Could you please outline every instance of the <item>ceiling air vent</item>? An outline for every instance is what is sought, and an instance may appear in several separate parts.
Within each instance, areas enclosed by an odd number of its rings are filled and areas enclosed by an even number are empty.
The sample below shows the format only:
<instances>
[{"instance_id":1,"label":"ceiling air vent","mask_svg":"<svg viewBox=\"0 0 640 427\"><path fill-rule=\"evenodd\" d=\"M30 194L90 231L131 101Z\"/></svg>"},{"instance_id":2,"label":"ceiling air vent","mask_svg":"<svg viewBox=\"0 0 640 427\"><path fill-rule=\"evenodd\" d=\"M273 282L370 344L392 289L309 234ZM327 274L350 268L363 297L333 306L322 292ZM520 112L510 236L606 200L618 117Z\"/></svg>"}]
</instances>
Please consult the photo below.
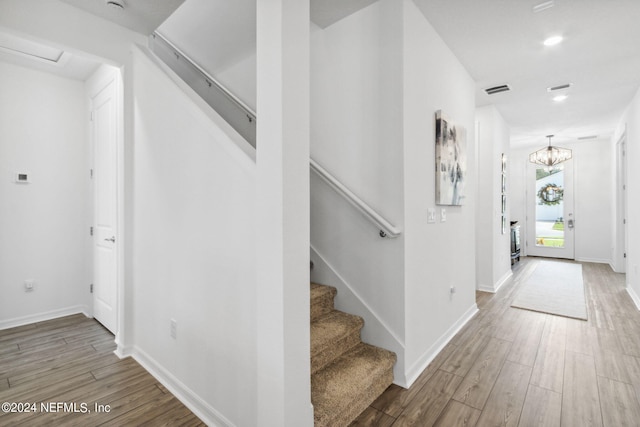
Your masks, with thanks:
<instances>
[{"instance_id":1,"label":"ceiling air vent","mask_svg":"<svg viewBox=\"0 0 640 427\"><path fill-rule=\"evenodd\" d=\"M547 91L550 92L566 89L569 89L572 85L571 83L567 83L567 84L560 85L552 87L547 88Z\"/></svg>"},{"instance_id":2,"label":"ceiling air vent","mask_svg":"<svg viewBox=\"0 0 640 427\"><path fill-rule=\"evenodd\" d=\"M509 86L505 84L506 85L502 85L489 88L485 89L485 91L488 95L492 95L497 93L509 91L511 90Z\"/></svg>"},{"instance_id":3,"label":"ceiling air vent","mask_svg":"<svg viewBox=\"0 0 640 427\"><path fill-rule=\"evenodd\" d=\"M588 135L590 136L584 136L576 138L579 140L587 140L594 139L598 138L598 135Z\"/></svg>"}]
</instances>

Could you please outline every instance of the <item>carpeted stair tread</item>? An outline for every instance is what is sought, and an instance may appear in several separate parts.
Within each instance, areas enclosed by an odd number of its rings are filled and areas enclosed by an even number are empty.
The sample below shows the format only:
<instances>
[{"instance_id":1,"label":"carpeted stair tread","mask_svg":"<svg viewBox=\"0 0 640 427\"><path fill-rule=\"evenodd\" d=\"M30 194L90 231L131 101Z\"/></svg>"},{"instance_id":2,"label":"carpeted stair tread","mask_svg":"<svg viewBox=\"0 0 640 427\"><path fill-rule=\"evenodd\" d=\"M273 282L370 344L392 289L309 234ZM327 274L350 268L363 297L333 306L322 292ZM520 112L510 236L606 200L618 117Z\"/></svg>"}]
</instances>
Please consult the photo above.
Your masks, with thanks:
<instances>
[{"instance_id":1,"label":"carpeted stair tread","mask_svg":"<svg viewBox=\"0 0 640 427\"><path fill-rule=\"evenodd\" d=\"M364 324L364 320L360 317L335 310L332 310L311 322L311 372L312 374L321 369L334 359L360 343L360 332Z\"/></svg>"},{"instance_id":2,"label":"carpeted stair tread","mask_svg":"<svg viewBox=\"0 0 640 427\"><path fill-rule=\"evenodd\" d=\"M312 321L325 314L333 310L334 306L334 298L337 292L335 287L311 283L310 294L310 304L311 319Z\"/></svg>"},{"instance_id":3,"label":"carpeted stair tread","mask_svg":"<svg viewBox=\"0 0 640 427\"><path fill-rule=\"evenodd\" d=\"M371 404L393 381L393 366L396 360L396 355L392 352L366 344L361 343L341 356L323 369L311 376L311 391L315 422L315 427L333 427L346 426Z\"/></svg>"}]
</instances>

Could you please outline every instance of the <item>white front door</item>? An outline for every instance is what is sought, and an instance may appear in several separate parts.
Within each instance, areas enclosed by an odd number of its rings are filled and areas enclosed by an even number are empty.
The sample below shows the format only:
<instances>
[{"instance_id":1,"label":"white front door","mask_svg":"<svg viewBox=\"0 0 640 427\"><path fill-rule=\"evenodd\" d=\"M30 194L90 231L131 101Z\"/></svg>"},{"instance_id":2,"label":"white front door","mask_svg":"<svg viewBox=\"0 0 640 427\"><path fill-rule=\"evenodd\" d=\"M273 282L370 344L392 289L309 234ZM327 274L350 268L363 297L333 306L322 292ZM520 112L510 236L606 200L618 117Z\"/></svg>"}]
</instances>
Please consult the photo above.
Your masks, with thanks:
<instances>
[{"instance_id":1,"label":"white front door","mask_svg":"<svg viewBox=\"0 0 640 427\"><path fill-rule=\"evenodd\" d=\"M539 165L529 163L527 183L527 255L557 258L574 259L574 231L577 224L574 212L573 175L574 160L569 160L558 165L552 169Z\"/></svg>"},{"instance_id":2,"label":"white front door","mask_svg":"<svg viewBox=\"0 0 640 427\"><path fill-rule=\"evenodd\" d=\"M94 280L93 285L94 317L115 335L117 328L117 273L118 269L117 260L118 243L116 239L117 234L117 140L118 136L117 103L117 81L113 80L92 98L92 134L94 154L94 168L93 172L94 188Z\"/></svg>"}]
</instances>

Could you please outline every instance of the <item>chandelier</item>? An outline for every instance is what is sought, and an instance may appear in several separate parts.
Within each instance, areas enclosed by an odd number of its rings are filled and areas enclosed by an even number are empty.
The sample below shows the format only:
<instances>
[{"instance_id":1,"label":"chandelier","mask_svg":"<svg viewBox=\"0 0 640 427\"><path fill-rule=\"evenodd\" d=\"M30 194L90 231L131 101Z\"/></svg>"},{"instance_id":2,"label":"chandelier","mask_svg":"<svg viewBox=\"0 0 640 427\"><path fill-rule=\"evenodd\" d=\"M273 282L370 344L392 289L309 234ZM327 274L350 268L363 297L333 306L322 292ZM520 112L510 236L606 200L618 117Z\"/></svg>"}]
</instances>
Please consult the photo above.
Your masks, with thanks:
<instances>
[{"instance_id":1,"label":"chandelier","mask_svg":"<svg viewBox=\"0 0 640 427\"><path fill-rule=\"evenodd\" d=\"M549 140L549 144L548 146L534 152L529 155L529 161L533 163L551 167L568 160L572 158L572 151L569 149L557 147L551 145L551 138L555 135L548 135L546 136Z\"/></svg>"}]
</instances>

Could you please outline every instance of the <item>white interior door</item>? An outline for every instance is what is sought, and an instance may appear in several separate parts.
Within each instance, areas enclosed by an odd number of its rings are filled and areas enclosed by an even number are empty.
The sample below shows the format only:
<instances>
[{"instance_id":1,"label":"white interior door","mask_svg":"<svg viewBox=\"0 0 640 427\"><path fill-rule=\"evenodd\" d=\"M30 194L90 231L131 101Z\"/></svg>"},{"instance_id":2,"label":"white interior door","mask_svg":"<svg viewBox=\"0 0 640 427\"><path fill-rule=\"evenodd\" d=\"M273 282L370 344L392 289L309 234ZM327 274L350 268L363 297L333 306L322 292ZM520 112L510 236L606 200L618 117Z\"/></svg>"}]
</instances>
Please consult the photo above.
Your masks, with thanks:
<instances>
[{"instance_id":1,"label":"white interior door","mask_svg":"<svg viewBox=\"0 0 640 427\"><path fill-rule=\"evenodd\" d=\"M102 89L92 100L92 132L94 148L94 169L93 173L94 187L94 241L93 245L94 253L94 280L93 285L94 317L115 335L117 328L117 282L118 260L117 253L118 247L116 239L117 234L117 140L118 134L116 81L112 80L109 84Z\"/></svg>"},{"instance_id":2,"label":"white interior door","mask_svg":"<svg viewBox=\"0 0 640 427\"><path fill-rule=\"evenodd\" d=\"M574 212L574 160L569 160L558 165L552 169L543 166L530 163L527 173L527 255L557 258L574 259L574 232L577 224Z\"/></svg>"}]
</instances>

